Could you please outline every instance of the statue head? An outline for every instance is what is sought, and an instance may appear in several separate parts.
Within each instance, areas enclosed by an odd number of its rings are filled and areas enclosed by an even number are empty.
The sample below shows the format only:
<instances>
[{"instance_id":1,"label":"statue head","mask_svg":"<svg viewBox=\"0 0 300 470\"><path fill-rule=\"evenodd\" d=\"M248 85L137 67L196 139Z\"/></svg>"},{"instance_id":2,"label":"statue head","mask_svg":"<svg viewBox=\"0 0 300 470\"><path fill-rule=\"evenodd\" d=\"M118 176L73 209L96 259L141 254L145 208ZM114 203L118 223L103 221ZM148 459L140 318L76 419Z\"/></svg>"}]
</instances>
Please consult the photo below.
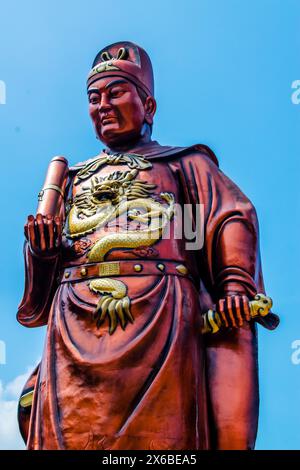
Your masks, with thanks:
<instances>
[{"instance_id":1,"label":"statue head","mask_svg":"<svg viewBox=\"0 0 300 470\"><path fill-rule=\"evenodd\" d=\"M103 48L96 56L87 80L87 89L89 100L89 112L98 138L109 147L118 147L130 142L138 142L144 135L150 139L154 115L156 110L156 103L154 97L154 85L152 65L149 56L142 48L131 42L118 42Z\"/></svg>"}]
</instances>

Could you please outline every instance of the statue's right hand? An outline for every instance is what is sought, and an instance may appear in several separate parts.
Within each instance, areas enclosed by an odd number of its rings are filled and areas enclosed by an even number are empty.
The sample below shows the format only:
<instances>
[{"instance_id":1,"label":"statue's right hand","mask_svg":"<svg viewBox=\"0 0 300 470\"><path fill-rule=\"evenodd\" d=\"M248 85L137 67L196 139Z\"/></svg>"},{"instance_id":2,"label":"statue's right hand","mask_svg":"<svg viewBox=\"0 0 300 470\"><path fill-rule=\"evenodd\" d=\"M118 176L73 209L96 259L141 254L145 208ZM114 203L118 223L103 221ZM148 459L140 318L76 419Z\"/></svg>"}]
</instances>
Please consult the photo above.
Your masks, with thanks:
<instances>
[{"instance_id":1,"label":"statue's right hand","mask_svg":"<svg viewBox=\"0 0 300 470\"><path fill-rule=\"evenodd\" d=\"M31 252L37 256L44 257L54 256L60 251L62 236L62 219L58 216L55 217L49 214L46 217L41 214L37 214L36 217L29 215L24 227L24 232L25 236L28 241Z\"/></svg>"}]
</instances>

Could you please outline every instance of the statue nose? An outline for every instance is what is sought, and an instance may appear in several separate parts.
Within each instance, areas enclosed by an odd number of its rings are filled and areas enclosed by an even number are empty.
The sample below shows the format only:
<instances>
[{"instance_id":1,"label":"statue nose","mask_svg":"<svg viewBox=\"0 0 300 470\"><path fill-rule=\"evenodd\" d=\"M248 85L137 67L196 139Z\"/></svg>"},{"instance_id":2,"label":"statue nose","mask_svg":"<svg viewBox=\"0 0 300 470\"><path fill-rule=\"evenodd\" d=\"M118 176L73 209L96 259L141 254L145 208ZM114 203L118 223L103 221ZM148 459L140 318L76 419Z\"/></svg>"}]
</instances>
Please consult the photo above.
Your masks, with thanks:
<instances>
[{"instance_id":1,"label":"statue nose","mask_svg":"<svg viewBox=\"0 0 300 470\"><path fill-rule=\"evenodd\" d=\"M99 105L99 111L101 111L106 110L111 108L111 105L109 100L107 96L104 95L106 94L102 94L101 99Z\"/></svg>"}]
</instances>

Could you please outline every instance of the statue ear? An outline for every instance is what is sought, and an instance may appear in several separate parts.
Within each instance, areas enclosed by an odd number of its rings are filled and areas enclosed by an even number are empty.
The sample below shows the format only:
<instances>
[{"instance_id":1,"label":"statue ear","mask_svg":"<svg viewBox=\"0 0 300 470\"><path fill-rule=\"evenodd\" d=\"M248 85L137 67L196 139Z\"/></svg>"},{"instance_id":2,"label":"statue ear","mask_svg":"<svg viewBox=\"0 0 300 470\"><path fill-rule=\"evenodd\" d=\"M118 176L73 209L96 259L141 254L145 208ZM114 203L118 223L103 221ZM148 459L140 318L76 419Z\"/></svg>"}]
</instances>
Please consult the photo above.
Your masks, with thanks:
<instances>
[{"instance_id":1,"label":"statue ear","mask_svg":"<svg viewBox=\"0 0 300 470\"><path fill-rule=\"evenodd\" d=\"M154 124L153 123L153 118L156 111L156 102L153 96L148 96L145 101L144 105L145 113L145 121L150 125Z\"/></svg>"}]
</instances>

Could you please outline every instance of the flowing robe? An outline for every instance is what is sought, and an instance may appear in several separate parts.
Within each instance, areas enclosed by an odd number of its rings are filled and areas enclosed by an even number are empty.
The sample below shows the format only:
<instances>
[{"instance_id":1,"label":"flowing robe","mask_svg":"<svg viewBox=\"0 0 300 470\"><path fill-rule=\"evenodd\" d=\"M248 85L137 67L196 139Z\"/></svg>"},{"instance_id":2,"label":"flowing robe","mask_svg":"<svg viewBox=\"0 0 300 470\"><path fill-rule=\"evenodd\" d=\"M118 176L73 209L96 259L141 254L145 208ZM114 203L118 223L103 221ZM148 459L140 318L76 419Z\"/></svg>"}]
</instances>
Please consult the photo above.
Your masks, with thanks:
<instances>
[{"instance_id":1,"label":"flowing robe","mask_svg":"<svg viewBox=\"0 0 300 470\"><path fill-rule=\"evenodd\" d=\"M32 255L25 242L26 283L24 296L18 311L18 320L23 326L32 327L48 324L44 353L35 378L35 390L26 437L28 449L168 449L253 448L257 429L258 404L257 355L256 324L251 322L236 330L227 330L215 336L203 336L201 332L202 314L225 294L240 293L253 297L257 291L264 292L260 263L257 218L252 204L237 187L220 171L214 154L205 146L186 148L161 147L154 142L136 152L145 159L105 160L98 166L99 157L71 168L66 203L66 234L60 256L42 260ZM94 313L103 292L91 291L91 280L61 281L62 269L91 263L90 253L97 242L108 236L118 223L122 230L124 221L112 220L88 233L82 232L70 238L70 214L77 200L77 216L80 211L80 194L91 194L91 184L104 183L110 175L123 175L131 171L134 178L125 188L138 181L152 186L148 195L155 207L164 206L164 211L169 207L163 195L170 193L176 206L187 205L194 228L199 231L198 219L203 231L203 246L187 250L187 237L174 237L174 222L181 223L176 211L169 215L168 223L169 237L160 235L152 245L124 246L119 242L104 253L104 261L136 260L140 265L151 260L161 264L170 260L189 269L187 276L159 272L152 274L137 273L112 277L124 284L134 321L123 330L119 324L111 335L108 330L108 317L100 326L96 324ZM94 215L83 201L83 212L76 221L80 223ZM135 217L126 220L132 233L139 230Z\"/></svg>"}]
</instances>

